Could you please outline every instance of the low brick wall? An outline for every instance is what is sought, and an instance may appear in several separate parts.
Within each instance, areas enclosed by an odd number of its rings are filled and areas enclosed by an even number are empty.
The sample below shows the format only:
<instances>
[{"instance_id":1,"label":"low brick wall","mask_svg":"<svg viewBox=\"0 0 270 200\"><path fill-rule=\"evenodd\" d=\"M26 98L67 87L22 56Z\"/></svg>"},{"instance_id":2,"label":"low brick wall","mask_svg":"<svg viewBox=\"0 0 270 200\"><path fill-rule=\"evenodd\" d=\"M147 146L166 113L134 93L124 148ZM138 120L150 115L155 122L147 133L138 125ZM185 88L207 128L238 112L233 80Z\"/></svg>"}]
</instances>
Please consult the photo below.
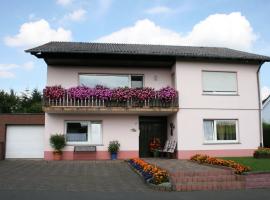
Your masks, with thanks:
<instances>
[{"instance_id":1,"label":"low brick wall","mask_svg":"<svg viewBox=\"0 0 270 200\"><path fill-rule=\"evenodd\" d=\"M9 125L44 125L45 123L45 116L42 112L41 114L0 114L0 160L3 160L5 155L5 151L6 133L6 126Z\"/></svg>"},{"instance_id":2,"label":"low brick wall","mask_svg":"<svg viewBox=\"0 0 270 200\"><path fill-rule=\"evenodd\" d=\"M266 173L252 173L244 175L245 181L245 187L246 189L263 188L270 188L270 172Z\"/></svg>"}]
</instances>

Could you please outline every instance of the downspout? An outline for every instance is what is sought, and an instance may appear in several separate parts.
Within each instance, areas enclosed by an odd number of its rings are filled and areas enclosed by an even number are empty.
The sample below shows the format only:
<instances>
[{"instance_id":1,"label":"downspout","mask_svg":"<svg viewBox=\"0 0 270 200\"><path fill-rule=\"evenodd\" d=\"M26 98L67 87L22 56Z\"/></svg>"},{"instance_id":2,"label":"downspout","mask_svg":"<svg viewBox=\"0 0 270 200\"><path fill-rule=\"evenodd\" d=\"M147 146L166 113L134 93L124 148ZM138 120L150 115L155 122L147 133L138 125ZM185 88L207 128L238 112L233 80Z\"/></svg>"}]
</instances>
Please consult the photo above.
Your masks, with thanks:
<instances>
[{"instance_id":1,"label":"downspout","mask_svg":"<svg viewBox=\"0 0 270 200\"><path fill-rule=\"evenodd\" d=\"M262 104L261 97L260 82L260 71L262 64L263 66L263 61L259 66L258 70L257 71L257 79L258 91L259 107L259 115L260 131L260 147L263 147L264 146L263 139L263 132L262 117Z\"/></svg>"}]
</instances>

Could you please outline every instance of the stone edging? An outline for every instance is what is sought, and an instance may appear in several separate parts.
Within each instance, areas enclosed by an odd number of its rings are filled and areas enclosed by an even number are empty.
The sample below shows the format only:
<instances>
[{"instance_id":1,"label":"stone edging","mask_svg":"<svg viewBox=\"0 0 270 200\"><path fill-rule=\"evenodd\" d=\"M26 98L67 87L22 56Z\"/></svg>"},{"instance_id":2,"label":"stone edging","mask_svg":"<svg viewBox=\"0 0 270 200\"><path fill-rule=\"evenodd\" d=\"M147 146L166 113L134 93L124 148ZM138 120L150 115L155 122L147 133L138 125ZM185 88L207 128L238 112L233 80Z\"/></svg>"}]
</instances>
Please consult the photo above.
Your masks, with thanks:
<instances>
[{"instance_id":1,"label":"stone edging","mask_svg":"<svg viewBox=\"0 0 270 200\"><path fill-rule=\"evenodd\" d=\"M137 174L138 174L143 182L151 188L155 190L162 191L173 191L171 182L168 182L168 185L165 185L165 183L157 185L151 183L145 180L141 173L137 170L127 161L126 162L131 169Z\"/></svg>"}]
</instances>

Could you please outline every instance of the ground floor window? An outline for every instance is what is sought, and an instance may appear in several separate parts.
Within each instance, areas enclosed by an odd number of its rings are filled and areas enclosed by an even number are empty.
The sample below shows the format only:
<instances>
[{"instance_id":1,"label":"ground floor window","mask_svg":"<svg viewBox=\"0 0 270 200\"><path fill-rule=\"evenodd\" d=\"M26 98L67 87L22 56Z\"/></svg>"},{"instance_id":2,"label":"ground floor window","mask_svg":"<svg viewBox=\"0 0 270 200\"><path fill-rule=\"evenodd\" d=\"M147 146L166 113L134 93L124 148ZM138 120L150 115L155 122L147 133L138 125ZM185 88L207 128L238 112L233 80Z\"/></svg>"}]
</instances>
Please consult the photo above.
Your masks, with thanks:
<instances>
[{"instance_id":1,"label":"ground floor window","mask_svg":"<svg viewBox=\"0 0 270 200\"><path fill-rule=\"evenodd\" d=\"M66 137L67 143L78 144L85 144L98 145L102 144L102 125L100 121L68 121L65 123L66 129Z\"/></svg>"},{"instance_id":2,"label":"ground floor window","mask_svg":"<svg viewBox=\"0 0 270 200\"><path fill-rule=\"evenodd\" d=\"M238 122L237 120L208 120L208 119L203 121L204 131L204 138L205 142L210 143L218 143L237 142L238 140L238 130L237 126Z\"/></svg>"}]
</instances>

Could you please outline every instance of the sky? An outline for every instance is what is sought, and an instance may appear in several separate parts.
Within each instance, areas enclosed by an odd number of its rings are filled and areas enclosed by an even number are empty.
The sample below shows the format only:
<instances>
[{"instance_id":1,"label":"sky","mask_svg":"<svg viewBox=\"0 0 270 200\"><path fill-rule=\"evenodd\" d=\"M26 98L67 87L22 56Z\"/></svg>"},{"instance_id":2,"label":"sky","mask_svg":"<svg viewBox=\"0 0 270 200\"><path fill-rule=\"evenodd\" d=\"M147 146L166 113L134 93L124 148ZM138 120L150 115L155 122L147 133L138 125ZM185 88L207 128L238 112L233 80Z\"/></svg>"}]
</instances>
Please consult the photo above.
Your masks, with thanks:
<instances>
[{"instance_id":1,"label":"sky","mask_svg":"<svg viewBox=\"0 0 270 200\"><path fill-rule=\"evenodd\" d=\"M44 61L24 52L24 50L52 41L108 42L127 43L164 44L171 45L213 46L230 48L270 56L270 28L269 24L270 16L270 0L264 0L48 0L44 1L30 0L25 1L17 0L2 0L0 10L0 89L8 90L13 89L18 92L35 88L42 90L46 84L46 65ZM260 74L262 97L265 98L270 92L270 63L266 63L262 66Z\"/></svg>"}]
</instances>

